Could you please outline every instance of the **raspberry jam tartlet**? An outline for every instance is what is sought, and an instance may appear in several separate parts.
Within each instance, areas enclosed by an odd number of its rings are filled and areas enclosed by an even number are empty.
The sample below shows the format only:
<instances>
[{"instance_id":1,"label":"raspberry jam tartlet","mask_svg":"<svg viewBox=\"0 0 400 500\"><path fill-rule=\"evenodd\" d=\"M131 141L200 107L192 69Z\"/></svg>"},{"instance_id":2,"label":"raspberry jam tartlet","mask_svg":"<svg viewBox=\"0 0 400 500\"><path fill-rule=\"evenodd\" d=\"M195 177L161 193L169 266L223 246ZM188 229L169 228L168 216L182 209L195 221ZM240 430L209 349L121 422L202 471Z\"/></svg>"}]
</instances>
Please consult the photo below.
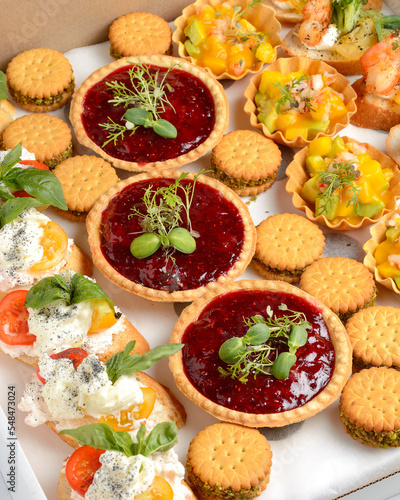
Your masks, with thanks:
<instances>
[{"instance_id":1,"label":"raspberry jam tartlet","mask_svg":"<svg viewBox=\"0 0 400 500\"><path fill-rule=\"evenodd\" d=\"M205 176L175 171L158 171L132 177L115 185L97 201L87 217L89 243L95 264L108 279L123 289L154 301L191 301L200 296L207 290L213 290L231 281L241 275L250 261L255 249L256 231L247 207L235 193L218 181Z\"/></svg>"},{"instance_id":2,"label":"raspberry jam tartlet","mask_svg":"<svg viewBox=\"0 0 400 500\"><path fill-rule=\"evenodd\" d=\"M222 86L206 71L184 60L162 55L147 55L120 59L95 71L78 87L71 104L70 119L78 141L85 146L90 148L118 168L138 172L160 169L178 168L199 158L217 144L228 126L228 102Z\"/></svg>"},{"instance_id":3,"label":"raspberry jam tartlet","mask_svg":"<svg viewBox=\"0 0 400 500\"><path fill-rule=\"evenodd\" d=\"M344 327L336 315L319 301L295 287L284 282L243 280L232 283L217 293L208 292L185 309L174 327L170 342L181 342L185 344L180 354L170 357L170 367L178 387L188 398L218 419L253 427L277 427L301 421L316 414L336 400L351 373L352 355L351 346Z\"/></svg>"}]
</instances>

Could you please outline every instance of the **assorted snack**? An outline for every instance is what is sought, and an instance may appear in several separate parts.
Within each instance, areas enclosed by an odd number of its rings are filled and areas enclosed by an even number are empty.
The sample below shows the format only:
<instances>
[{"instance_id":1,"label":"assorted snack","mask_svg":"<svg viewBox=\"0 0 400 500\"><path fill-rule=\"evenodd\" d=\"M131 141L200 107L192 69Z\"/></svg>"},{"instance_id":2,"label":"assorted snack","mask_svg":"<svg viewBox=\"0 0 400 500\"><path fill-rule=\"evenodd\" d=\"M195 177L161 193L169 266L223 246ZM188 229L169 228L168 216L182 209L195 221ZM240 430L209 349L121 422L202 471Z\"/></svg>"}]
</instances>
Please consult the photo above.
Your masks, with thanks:
<instances>
[{"instance_id":1,"label":"assorted snack","mask_svg":"<svg viewBox=\"0 0 400 500\"><path fill-rule=\"evenodd\" d=\"M303 147L316 137L335 135L349 124L349 120L356 110L355 102L356 94L349 83L348 79L324 62L298 57L292 58L279 58L265 70L251 78L250 82L245 91L246 103L244 109L249 116L251 125L276 142L293 147Z\"/></svg>"},{"instance_id":2,"label":"assorted snack","mask_svg":"<svg viewBox=\"0 0 400 500\"><path fill-rule=\"evenodd\" d=\"M278 33L281 27L279 23L275 18L273 10L265 6L261 0L229 0L225 1L217 0L198 0L184 9L181 16L174 21L176 29L173 34L173 40L178 46L179 56L188 60L197 65L206 69L218 79L240 79L250 73L258 73L264 64L273 62L277 56L276 48L280 45L281 41Z\"/></svg>"},{"instance_id":3,"label":"assorted snack","mask_svg":"<svg viewBox=\"0 0 400 500\"><path fill-rule=\"evenodd\" d=\"M167 22L155 15L139 11L116 18L109 29L110 53L115 61L96 70L76 89L69 59L54 50L40 48L25 51L13 58L0 78L0 284L0 352L37 368L17 407L28 413L25 422L34 427L45 423L76 451L63 463L57 492L60 500L98 500L118 493L120 500L162 498L166 500L253 498L263 493L271 477L272 449L257 427L279 427L300 422L327 408L340 396L340 417L348 434L360 443L383 448L399 446L400 412L397 402L400 383L399 308L375 305L378 282L400 295L400 216L397 208L400 186L398 131L400 124L400 41L398 17L381 15L381 0L217 0L198 0L183 10L173 35ZM189 302L173 328L169 344L153 348L91 277L93 261L73 243L61 226L40 212L51 206L66 219L85 222L94 263L112 284L153 302ZM185 470L172 447L186 418L184 406L163 386L143 371L166 357L178 389L191 401L222 422L204 428L190 441L185 472L194 491L184 482ZM285 213L268 216L255 227L248 207L238 196L255 196L274 186L283 155L276 143L301 149L287 168L287 189L295 207L307 216ZM347 257L323 257L326 237L316 223L338 231L372 225L363 264ZM230 106L219 79L239 80L254 72L245 91L245 111L254 129L227 132ZM369 144L336 134L349 124L390 132L386 144L391 158ZM72 156L72 135L68 123L47 113L65 105L72 98L69 118L78 142L98 155ZM174 171L210 152L211 167L197 174ZM281 47L290 57L276 59L281 26L278 21L297 24L286 36ZM264 279L236 281L251 263ZM14 120L15 108L7 99L7 89L16 105L30 112ZM115 168L140 173L121 182ZM344 75L363 73L352 86ZM173 40L178 46L179 58L171 57Z\"/></svg>"}]
</instances>

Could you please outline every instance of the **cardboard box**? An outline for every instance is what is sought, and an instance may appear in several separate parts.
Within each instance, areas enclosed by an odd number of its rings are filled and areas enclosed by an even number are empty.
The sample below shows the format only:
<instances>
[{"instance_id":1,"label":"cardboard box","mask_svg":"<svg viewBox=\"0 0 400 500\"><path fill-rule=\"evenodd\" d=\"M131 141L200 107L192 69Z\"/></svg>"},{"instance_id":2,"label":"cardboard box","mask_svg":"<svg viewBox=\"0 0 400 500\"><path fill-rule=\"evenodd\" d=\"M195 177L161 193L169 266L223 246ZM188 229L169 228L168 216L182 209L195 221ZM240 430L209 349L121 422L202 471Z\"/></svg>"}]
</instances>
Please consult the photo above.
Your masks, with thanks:
<instances>
[{"instance_id":1,"label":"cardboard box","mask_svg":"<svg viewBox=\"0 0 400 500\"><path fill-rule=\"evenodd\" d=\"M0 30L2 37L0 56L0 69L4 71L9 61L17 54L27 49L38 47L52 48L64 52L74 48L99 43L108 39L108 29L113 20L125 13L145 11L159 15L170 22L181 14L182 8L192 2L187 0L175 0L171 2L164 0L153 0L149 1L141 0L90 0L86 1L78 0L43 0L36 2L21 0L14 2L7 0L0 0Z\"/></svg>"}]
</instances>

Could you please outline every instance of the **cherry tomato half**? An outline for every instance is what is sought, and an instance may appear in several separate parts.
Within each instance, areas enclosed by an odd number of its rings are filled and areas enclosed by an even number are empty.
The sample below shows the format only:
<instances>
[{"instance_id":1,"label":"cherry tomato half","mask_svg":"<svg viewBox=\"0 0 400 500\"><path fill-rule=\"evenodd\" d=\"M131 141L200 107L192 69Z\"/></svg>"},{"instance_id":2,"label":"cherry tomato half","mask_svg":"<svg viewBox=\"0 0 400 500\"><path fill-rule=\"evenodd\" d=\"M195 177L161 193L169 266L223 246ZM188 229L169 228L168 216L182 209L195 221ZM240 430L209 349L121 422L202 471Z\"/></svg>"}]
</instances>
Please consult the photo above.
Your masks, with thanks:
<instances>
[{"instance_id":1,"label":"cherry tomato half","mask_svg":"<svg viewBox=\"0 0 400 500\"><path fill-rule=\"evenodd\" d=\"M101 466L99 458L105 450L97 450L90 446L83 446L76 449L69 458L66 464L65 470L66 478L71 488L78 493L84 496L93 481L94 474Z\"/></svg>"},{"instance_id":2,"label":"cherry tomato half","mask_svg":"<svg viewBox=\"0 0 400 500\"><path fill-rule=\"evenodd\" d=\"M75 371L80 364L89 354L88 352L81 348L69 348L64 350L53 354L49 356L53 359L58 359L62 358L66 359L70 359L75 369ZM39 379L45 385L45 380L40 374L39 366L38 365L36 372Z\"/></svg>"},{"instance_id":3,"label":"cherry tomato half","mask_svg":"<svg viewBox=\"0 0 400 500\"><path fill-rule=\"evenodd\" d=\"M28 320L29 314L27 309L24 305L28 291L24 290L18 290L8 293L0 302L0 339L5 343L9 345L31 345L36 341L36 336L29 333Z\"/></svg>"},{"instance_id":4,"label":"cherry tomato half","mask_svg":"<svg viewBox=\"0 0 400 500\"><path fill-rule=\"evenodd\" d=\"M49 169L46 165L41 162L34 160L22 160L18 162L24 165L28 165L41 170L49 170ZM25 191L24 190L20 190L18 191L14 191L13 194L16 197L33 197Z\"/></svg>"},{"instance_id":5,"label":"cherry tomato half","mask_svg":"<svg viewBox=\"0 0 400 500\"><path fill-rule=\"evenodd\" d=\"M34 272L38 272L51 269L61 262L67 252L68 244L68 237L65 231L58 224L53 221L50 221L43 226L44 232L40 244L43 248L43 258L29 269Z\"/></svg>"}]
</instances>

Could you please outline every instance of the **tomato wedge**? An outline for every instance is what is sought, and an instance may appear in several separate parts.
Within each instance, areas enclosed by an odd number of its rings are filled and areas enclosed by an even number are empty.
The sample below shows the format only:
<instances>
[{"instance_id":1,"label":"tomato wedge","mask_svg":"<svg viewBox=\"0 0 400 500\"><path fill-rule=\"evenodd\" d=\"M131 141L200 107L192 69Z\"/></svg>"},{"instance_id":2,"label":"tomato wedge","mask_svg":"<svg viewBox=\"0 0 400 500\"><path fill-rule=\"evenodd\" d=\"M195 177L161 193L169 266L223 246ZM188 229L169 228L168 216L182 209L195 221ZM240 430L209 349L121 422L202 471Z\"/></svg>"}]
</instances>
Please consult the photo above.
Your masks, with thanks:
<instances>
[{"instance_id":1,"label":"tomato wedge","mask_svg":"<svg viewBox=\"0 0 400 500\"><path fill-rule=\"evenodd\" d=\"M18 162L23 165L28 165L41 170L49 170L49 169L46 165L41 162L34 160L22 160ZM13 194L16 197L34 197L25 191L24 190L20 190L18 191L14 191Z\"/></svg>"},{"instance_id":2,"label":"tomato wedge","mask_svg":"<svg viewBox=\"0 0 400 500\"><path fill-rule=\"evenodd\" d=\"M163 478L159 476L155 476L153 481L149 488L141 494L135 495L135 500L173 500L174 495L173 490L170 484Z\"/></svg>"},{"instance_id":3,"label":"tomato wedge","mask_svg":"<svg viewBox=\"0 0 400 500\"><path fill-rule=\"evenodd\" d=\"M66 478L71 488L78 493L84 496L92 483L95 472L101 467L101 463L98 459L105 450L97 450L90 446L83 446L76 449L69 458L66 464L65 470Z\"/></svg>"},{"instance_id":4,"label":"tomato wedge","mask_svg":"<svg viewBox=\"0 0 400 500\"><path fill-rule=\"evenodd\" d=\"M43 226L44 230L40 244L43 248L43 258L29 269L34 272L38 272L51 269L61 262L67 252L68 244L68 237L64 230L56 222L50 221Z\"/></svg>"},{"instance_id":5,"label":"tomato wedge","mask_svg":"<svg viewBox=\"0 0 400 500\"><path fill-rule=\"evenodd\" d=\"M31 345L36 341L36 336L29 333L28 320L29 314L27 309L24 305L28 290L18 290L8 293L0 302L0 339L8 345Z\"/></svg>"},{"instance_id":6,"label":"tomato wedge","mask_svg":"<svg viewBox=\"0 0 400 500\"><path fill-rule=\"evenodd\" d=\"M75 369L75 371L80 364L89 354L88 352L81 348L69 348L64 350L53 354L49 356L53 359L58 359L62 358L66 359L70 359ZM40 375L39 365L36 371L36 373L40 381L44 384L46 383L45 379Z\"/></svg>"}]
</instances>

